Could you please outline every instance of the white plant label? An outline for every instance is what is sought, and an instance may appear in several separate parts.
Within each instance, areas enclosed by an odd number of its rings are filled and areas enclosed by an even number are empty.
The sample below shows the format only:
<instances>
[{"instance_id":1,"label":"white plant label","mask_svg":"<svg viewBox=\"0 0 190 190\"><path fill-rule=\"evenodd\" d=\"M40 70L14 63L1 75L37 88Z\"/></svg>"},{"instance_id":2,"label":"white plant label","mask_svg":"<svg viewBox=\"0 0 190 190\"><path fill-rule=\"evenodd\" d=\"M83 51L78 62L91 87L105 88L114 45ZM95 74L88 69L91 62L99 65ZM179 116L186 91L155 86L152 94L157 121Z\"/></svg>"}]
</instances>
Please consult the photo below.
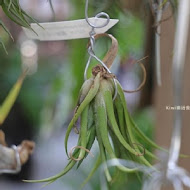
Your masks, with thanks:
<instances>
[{"instance_id":1,"label":"white plant label","mask_svg":"<svg viewBox=\"0 0 190 190\"><path fill-rule=\"evenodd\" d=\"M35 24L37 23L33 23L32 22L31 27L36 33L29 29L23 28L24 31L28 38L43 41L52 41L67 40L74 39L89 38L90 36L89 34L92 29L88 24L85 19L80 19L82 20L65 21L59 22L39 23L39 25ZM104 33L115 25L120 20L116 19L110 19L110 21L107 26L106 26L102 28L96 28L95 30L95 34ZM97 25L98 26L103 25L106 21L108 19L100 18L89 18L89 21L93 24Z\"/></svg>"}]
</instances>

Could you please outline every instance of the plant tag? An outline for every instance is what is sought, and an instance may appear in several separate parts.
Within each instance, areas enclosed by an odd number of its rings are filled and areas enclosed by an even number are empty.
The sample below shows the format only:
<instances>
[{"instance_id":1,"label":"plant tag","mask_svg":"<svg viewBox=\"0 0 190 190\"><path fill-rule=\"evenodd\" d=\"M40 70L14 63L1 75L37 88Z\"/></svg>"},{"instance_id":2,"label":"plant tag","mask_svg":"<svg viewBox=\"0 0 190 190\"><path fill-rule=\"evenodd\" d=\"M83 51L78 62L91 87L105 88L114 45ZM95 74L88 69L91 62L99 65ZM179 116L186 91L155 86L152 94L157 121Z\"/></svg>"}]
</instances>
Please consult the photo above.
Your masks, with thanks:
<instances>
[{"instance_id":1,"label":"plant tag","mask_svg":"<svg viewBox=\"0 0 190 190\"><path fill-rule=\"evenodd\" d=\"M59 22L39 23L39 25L35 24L37 23L33 23L32 22L31 27L36 33L29 29L23 28L24 31L28 38L43 41L50 41L67 40L74 39L89 38L90 36L89 34L92 29L88 24L85 19L80 19L82 20L65 21ZM95 30L96 34L103 33L104 33L115 25L119 20L117 19L110 19L110 21L108 25L102 28L96 28ZM103 25L106 21L108 19L102 18L89 18L89 21L93 24L97 25L98 26Z\"/></svg>"}]
</instances>

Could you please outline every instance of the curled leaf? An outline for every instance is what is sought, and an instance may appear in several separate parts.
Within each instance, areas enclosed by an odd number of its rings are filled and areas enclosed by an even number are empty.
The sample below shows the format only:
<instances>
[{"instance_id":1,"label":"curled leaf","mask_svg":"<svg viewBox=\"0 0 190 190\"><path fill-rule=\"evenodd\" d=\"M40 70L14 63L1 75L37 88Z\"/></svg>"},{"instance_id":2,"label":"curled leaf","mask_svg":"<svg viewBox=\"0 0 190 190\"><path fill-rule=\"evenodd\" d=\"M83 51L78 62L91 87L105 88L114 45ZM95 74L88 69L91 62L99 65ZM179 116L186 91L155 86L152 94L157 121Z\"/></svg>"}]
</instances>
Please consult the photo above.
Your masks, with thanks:
<instances>
[{"instance_id":1,"label":"curled leaf","mask_svg":"<svg viewBox=\"0 0 190 190\"><path fill-rule=\"evenodd\" d=\"M69 155L70 159L75 161L79 161L83 159L83 157L74 158L73 155L73 150L76 149L82 149L87 152L93 157L95 156L87 149L81 146L76 146L74 147L70 150Z\"/></svg>"},{"instance_id":2,"label":"curled leaf","mask_svg":"<svg viewBox=\"0 0 190 190\"><path fill-rule=\"evenodd\" d=\"M111 39L112 41L112 42L111 46L103 59L104 64L109 68L112 66L113 62L117 55L118 49L118 42L111 34L104 33L100 34L95 35L95 37L93 38L98 39L102 37L107 37ZM90 44L91 43L88 43L88 48Z\"/></svg>"},{"instance_id":3,"label":"curled leaf","mask_svg":"<svg viewBox=\"0 0 190 190\"><path fill-rule=\"evenodd\" d=\"M133 64L140 63L140 66L143 72L143 80L137 89L133 90L125 90L123 89L124 92L128 93L132 93L137 92L141 90L142 90L142 89L144 86L145 85L147 76L145 67L144 66L140 61L141 61L146 58L148 57L146 57L138 61L133 63Z\"/></svg>"}]
</instances>

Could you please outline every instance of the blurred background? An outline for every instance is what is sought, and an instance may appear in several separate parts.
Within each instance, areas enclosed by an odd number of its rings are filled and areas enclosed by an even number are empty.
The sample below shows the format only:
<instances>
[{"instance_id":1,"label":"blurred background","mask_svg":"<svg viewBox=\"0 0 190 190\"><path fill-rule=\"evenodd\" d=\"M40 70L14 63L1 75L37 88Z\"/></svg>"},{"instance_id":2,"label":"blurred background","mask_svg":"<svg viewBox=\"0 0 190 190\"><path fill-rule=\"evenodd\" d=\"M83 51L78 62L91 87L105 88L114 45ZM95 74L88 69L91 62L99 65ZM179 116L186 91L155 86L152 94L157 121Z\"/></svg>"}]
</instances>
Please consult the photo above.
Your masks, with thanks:
<instances>
[{"instance_id":1,"label":"blurred background","mask_svg":"<svg viewBox=\"0 0 190 190\"><path fill-rule=\"evenodd\" d=\"M2 102L24 68L30 65L30 74L25 80L18 98L7 119L1 127L6 135L6 139L9 145L15 144L19 144L22 140L27 139L35 141L36 145L35 151L30 160L24 166L18 175L0 175L0 190L20 190L25 189L36 190L41 188L42 184L28 184L21 181L23 179L39 179L51 176L58 173L67 163L67 159L64 148L64 139L66 127L73 115L79 91L84 79L84 69L88 58L87 47L88 39L52 42L48 42L32 41L26 37L21 28L7 18L0 9L0 17L9 29L14 38L14 43L9 37L4 30L0 27L0 36L8 51L8 56L0 46L0 102ZM108 32L115 36L119 43L119 52L112 68L113 72L126 90L135 90L141 82L142 78L142 72L138 64L132 65L133 62L149 55L149 58L143 61L147 71L147 81L145 86L141 92L130 94L126 94L126 98L130 112L132 113L136 122L145 133L150 137L156 139L158 144L168 148L170 141L172 122L172 111L166 111L166 106L173 105L172 100L171 70L172 50L174 30L174 20L170 19L163 23L162 38L161 44L163 85L158 88L155 81L154 73L154 18L151 12L148 4L140 0L92 0L89 4L89 16L93 16L97 13L103 11L107 12L111 18L115 18L120 20L118 24ZM62 21L78 19L84 18L84 11L85 1L63 0L53 0L54 15L48 0L20 0L20 4L25 11L39 22ZM48 190L53 189L57 189L76 190L86 177L93 165L95 158L87 157L85 161L78 170L74 170L56 182L44 188ZM135 175L130 178L126 178L122 184L113 184L113 190L118 189L128 189L135 190L140 189L140 184ZM102 39L97 41L95 49L98 57L103 58L110 45L109 39ZM100 188L98 171L90 182L84 187L88 190L98 190ZM190 150L184 146L188 144L187 127L184 126L183 147L183 153L189 154ZM69 143L70 148L76 145L77 136L73 131ZM189 105L190 103L187 97L190 92L190 88L185 88L184 104ZM189 124L187 119L189 112L184 112L184 125ZM163 15L166 17L171 14L172 10L168 9ZM182 162L187 169L188 161L186 160ZM94 146L92 152L96 155L96 146ZM96 64L95 60L91 65L91 67Z\"/></svg>"}]
</instances>

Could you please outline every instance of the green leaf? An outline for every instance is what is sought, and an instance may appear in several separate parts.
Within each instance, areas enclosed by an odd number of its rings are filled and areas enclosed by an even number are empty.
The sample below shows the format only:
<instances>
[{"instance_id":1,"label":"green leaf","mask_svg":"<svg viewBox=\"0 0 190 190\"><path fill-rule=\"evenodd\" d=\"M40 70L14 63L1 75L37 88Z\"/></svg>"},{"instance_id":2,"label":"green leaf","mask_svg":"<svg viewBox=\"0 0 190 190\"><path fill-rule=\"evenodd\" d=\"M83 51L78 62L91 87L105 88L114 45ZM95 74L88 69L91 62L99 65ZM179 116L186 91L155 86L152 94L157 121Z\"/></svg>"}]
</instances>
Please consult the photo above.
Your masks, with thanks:
<instances>
[{"instance_id":1,"label":"green leaf","mask_svg":"<svg viewBox=\"0 0 190 190\"><path fill-rule=\"evenodd\" d=\"M32 22L34 22L38 24L38 22L30 16L21 8L18 0L15 1L11 0L7 0L3 1L2 5L1 5L4 12L12 21L19 25L24 27L29 28L31 29L30 25L29 21L34 21ZM27 19L28 19L30 20L28 21Z\"/></svg>"},{"instance_id":2,"label":"green leaf","mask_svg":"<svg viewBox=\"0 0 190 190\"><path fill-rule=\"evenodd\" d=\"M8 95L0 108L0 125L3 124L4 121L7 117L16 100L16 97L17 99L19 93L22 86L23 81L26 75L26 73L23 73L19 78L13 87L10 91Z\"/></svg>"},{"instance_id":3,"label":"green leaf","mask_svg":"<svg viewBox=\"0 0 190 190\"><path fill-rule=\"evenodd\" d=\"M14 42L14 39L8 29L2 21L0 19L0 24L5 31L11 38Z\"/></svg>"},{"instance_id":4,"label":"green leaf","mask_svg":"<svg viewBox=\"0 0 190 190\"><path fill-rule=\"evenodd\" d=\"M52 0L48 0L50 7L51 10L53 15L54 21L55 19L55 11L53 5Z\"/></svg>"},{"instance_id":5,"label":"green leaf","mask_svg":"<svg viewBox=\"0 0 190 190\"><path fill-rule=\"evenodd\" d=\"M4 43L0 37L0 44L1 44L3 48L6 53L7 55L8 53L4 44Z\"/></svg>"}]
</instances>

